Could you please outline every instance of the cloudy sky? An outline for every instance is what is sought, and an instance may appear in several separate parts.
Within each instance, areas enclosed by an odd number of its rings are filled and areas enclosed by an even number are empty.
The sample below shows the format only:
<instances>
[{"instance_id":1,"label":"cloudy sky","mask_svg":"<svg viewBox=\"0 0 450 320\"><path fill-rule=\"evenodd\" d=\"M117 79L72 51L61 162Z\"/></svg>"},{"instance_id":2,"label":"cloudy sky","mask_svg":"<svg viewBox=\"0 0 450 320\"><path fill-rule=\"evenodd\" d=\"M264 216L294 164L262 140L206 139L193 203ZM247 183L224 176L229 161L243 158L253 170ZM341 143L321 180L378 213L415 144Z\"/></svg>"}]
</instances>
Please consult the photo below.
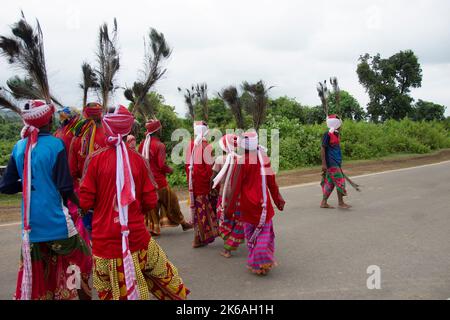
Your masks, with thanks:
<instances>
[{"instance_id":1,"label":"cloudy sky","mask_svg":"<svg viewBox=\"0 0 450 320\"><path fill-rule=\"evenodd\" d=\"M239 85L243 80L252 81L263 79L267 84L277 86L270 92L273 97L288 95L307 105L319 105L315 89L316 82L334 75L339 78L342 88L351 92L365 107L368 98L355 73L359 56L364 53L377 54L387 57L401 50L412 49L419 57L423 70L423 87L413 91L414 98L436 102L450 107L450 96L448 88L450 81L450 0L372 0L368 1L348 0L335 1L241 0L151 0L105 1L95 0L59 1L16 0L3 3L0 13L0 34L10 34L9 26L20 18L20 9L24 10L29 21L39 18L44 34L47 65L52 90L66 105L81 106L82 93L78 86L81 78L80 66L83 61L95 62L94 53L99 25L104 22L112 24L114 16L118 19L121 60L121 69L117 79L120 86L131 86L143 64L143 38L151 26L163 32L174 51L167 64L168 72L156 88L181 115L186 114L182 97L177 90L177 86L186 87L198 82L207 82L212 95L227 85ZM0 85L16 73L2 58L0 64ZM114 103L126 103L119 91L114 98Z\"/></svg>"}]
</instances>

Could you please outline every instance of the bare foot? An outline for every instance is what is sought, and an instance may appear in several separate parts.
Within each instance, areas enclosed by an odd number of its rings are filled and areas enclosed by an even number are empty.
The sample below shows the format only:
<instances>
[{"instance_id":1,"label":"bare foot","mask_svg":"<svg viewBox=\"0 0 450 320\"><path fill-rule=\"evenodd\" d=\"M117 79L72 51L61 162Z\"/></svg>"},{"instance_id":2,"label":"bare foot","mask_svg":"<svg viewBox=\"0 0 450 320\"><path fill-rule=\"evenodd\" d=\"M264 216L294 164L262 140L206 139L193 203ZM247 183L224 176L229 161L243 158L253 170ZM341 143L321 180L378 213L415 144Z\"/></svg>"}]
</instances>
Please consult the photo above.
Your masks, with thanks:
<instances>
[{"instance_id":1,"label":"bare foot","mask_svg":"<svg viewBox=\"0 0 450 320\"><path fill-rule=\"evenodd\" d=\"M232 255L231 254L229 251L224 250L224 252L223 250L220 254L224 257L227 258L231 258Z\"/></svg>"},{"instance_id":2,"label":"bare foot","mask_svg":"<svg viewBox=\"0 0 450 320\"><path fill-rule=\"evenodd\" d=\"M335 209L335 207L331 206L327 203L322 203L320 207L320 208L325 209Z\"/></svg>"},{"instance_id":3,"label":"bare foot","mask_svg":"<svg viewBox=\"0 0 450 320\"><path fill-rule=\"evenodd\" d=\"M193 225L189 223L185 223L187 224L183 224L182 227L183 231L187 231L191 229L193 229Z\"/></svg>"},{"instance_id":4,"label":"bare foot","mask_svg":"<svg viewBox=\"0 0 450 320\"><path fill-rule=\"evenodd\" d=\"M352 206L344 203L343 204L339 204L339 208L344 209L348 209L352 208Z\"/></svg>"}]
</instances>

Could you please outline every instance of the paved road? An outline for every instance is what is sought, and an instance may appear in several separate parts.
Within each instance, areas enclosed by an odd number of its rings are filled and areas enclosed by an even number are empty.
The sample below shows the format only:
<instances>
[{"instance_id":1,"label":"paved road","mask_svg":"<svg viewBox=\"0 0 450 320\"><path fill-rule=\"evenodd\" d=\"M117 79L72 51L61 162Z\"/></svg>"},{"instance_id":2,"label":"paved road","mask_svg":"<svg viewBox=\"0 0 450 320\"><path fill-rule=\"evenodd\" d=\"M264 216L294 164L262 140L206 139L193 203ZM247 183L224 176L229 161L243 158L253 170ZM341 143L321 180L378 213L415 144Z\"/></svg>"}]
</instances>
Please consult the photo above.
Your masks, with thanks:
<instances>
[{"instance_id":1,"label":"paved road","mask_svg":"<svg viewBox=\"0 0 450 320\"><path fill-rule=\"evenodd\" d=\"M163 230L163 235L158 241L178 268L184 280L192 292L190 299L438 299L442 300L450 298L450 162L440 164L361 177L354 179L365 186L362 194L352 190L348 200L354 207L351 211L333 210L328 211L317 208L321 197L318 184L287 188L282 191L287 201L286 211L275 218L276 254L279 266L265 278L260 278L248 273L245 267L245 248L241 248L234 258L227 260L220 256L221 241L202 249L191 250L192 232L183 233L180 229ZM9 299L15 287L16 271L19 249L19 226L2 226L0 230L0 299ZM368 276L367 269L371 264L381 267L381 290L368 290L366 284Z\"/></svg>"}]
</instances>

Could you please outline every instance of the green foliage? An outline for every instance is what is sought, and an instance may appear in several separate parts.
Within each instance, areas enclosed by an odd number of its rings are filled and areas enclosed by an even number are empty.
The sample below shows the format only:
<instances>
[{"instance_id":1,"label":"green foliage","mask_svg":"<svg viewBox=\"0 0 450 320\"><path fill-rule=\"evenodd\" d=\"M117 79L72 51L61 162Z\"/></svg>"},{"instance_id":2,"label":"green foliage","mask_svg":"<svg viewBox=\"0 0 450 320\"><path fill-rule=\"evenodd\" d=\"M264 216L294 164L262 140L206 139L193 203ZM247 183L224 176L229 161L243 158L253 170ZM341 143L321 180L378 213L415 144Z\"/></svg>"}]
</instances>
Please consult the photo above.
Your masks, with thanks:
<instances>
[{"instance_id":1,"label":"green foliage","mask_svg":"<svg viewBox=\"0 0 450 320\"><path fill-rule=\"evenodd\" d=\"M344 160L357 160L374 159L393 154L401 153L422 154L436 150L450 147L450 136L449 125L444 122L433 121L415 122L409 119L399 121L389 120L382 124L362 122L345 121L341 131L342 138L341 143ZM324 125L302 125L295 119L288 119L287 117L270 115L264 128L269 129L278 129L280 133L280 169L284 170L317 165L321 163L320 155L321 141L328 128Z\"/></svg>"},{"instance_id":2,"label":"green foliage","mask_svg":"<svg viewBox=\"0 0 450 320\"><path fill-rule=\"evenodd\" d=\"M444 116L446 108L445 106L425 101L419 99L419 101L415 105L412 112L411 118L416 121L420 121L425 120L425 121L440 120L444 120L446 116Z\"/></svg>"},{"instance_id":3,"label":"green foliage","mask_svg":"<svg viewBox=\"0 0 450 320\"><path fill-rule=\"evenodd\" d=\"M335 94L331 94L328 100L329 112L331 114L335 114L339 115L342 119L346 119L350 120L361 121L365 119L366 115L364 109L360 105L358 101L348 92L344 90L340 90L340 102L338 106L336 103L336 98Z\"/></svg>"},{"instance_id":4,"label":"green foliage","mask_svg":"<svg viewBox=\"0 0 450 320\"><path fill-rule=\"evenodd\" d=\"M365 88L369 95L370 101L367 108L367 111L372 121L376 122L391 119L400 120L406 117L412 110L412 99L409 94L412 88L417 88L421 87L422 81L422 70L417 57L411 49L406 51L402 51L386 59L381 58L380 54L373 56L366 54L360 57L357 72L360 82Z\"/></svg>"}]
</instances>

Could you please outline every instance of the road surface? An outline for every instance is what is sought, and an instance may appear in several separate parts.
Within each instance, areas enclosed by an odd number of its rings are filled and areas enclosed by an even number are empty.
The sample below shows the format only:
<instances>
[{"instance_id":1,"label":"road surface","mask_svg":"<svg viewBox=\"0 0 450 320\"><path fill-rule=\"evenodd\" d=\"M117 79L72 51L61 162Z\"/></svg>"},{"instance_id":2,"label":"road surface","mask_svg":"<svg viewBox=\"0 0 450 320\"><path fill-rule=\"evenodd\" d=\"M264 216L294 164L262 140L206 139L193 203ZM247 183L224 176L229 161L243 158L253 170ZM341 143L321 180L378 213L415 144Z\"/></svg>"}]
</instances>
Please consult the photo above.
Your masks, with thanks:
<instances>
[{"instance_id":1,"label":"road surface","mask_svg":"<svg viewBox=\"0 0 450 320\"><path fill-rule=\"evenodd\" d=\"M445 300L450 298L450 161L439 164L356 177L355 181L363 185L363 193L358 193L351 189L348 201L354 206L351 211L318 209L321 195L318 183L285 188L281 191L287 201L285 213L277 214L274 221L276 237L276 257L279 265L267 277L261 278L248 273L245 267L246 251L243 246L233 258L227 260L219 255L222 242L219 238L212 246L195 250L191 248L192 232L182 232L180 228L163 230L163 235L158 241L176 266L191 291L190 299L434 299ZM0 225L0 299L10 299L15 288L16 272L20 248L19 225ZM367 283L369 266L379 266L381 273L381 290L368 290ZM337 202L333 195L332 204ZM184 204L183 211L188 212Z\"/></svg>"}]
</instances>

